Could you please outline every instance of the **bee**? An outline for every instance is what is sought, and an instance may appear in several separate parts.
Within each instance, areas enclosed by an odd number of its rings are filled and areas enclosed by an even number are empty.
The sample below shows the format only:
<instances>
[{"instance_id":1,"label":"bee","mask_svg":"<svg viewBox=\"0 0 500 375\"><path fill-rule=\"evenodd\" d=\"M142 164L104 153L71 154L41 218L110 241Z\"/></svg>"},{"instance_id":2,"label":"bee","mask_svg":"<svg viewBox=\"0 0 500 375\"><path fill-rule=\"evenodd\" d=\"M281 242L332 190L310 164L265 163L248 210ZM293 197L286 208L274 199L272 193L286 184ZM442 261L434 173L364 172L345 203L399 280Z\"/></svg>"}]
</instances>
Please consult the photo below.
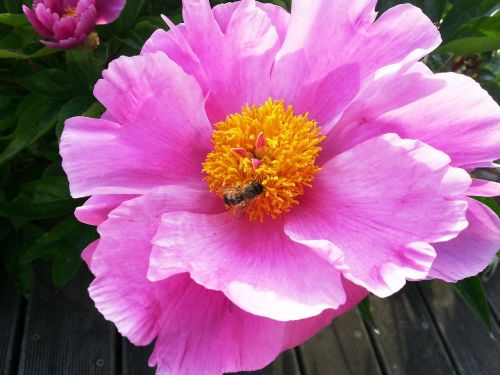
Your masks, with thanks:
<instances>
[{"instance_id":1,"label":"bee","mask_svg":"<svg viewBox=\"0 0 500 375\"><path fill-rule=\"evenodd\" d=\"M235 186L227 187L223 189L223 200L225 205L236 208L235 213L241 216L249 203L258 196L263 193L264 187L261 183L255 182L242 186Z\"/></svg>"}]
</instances>

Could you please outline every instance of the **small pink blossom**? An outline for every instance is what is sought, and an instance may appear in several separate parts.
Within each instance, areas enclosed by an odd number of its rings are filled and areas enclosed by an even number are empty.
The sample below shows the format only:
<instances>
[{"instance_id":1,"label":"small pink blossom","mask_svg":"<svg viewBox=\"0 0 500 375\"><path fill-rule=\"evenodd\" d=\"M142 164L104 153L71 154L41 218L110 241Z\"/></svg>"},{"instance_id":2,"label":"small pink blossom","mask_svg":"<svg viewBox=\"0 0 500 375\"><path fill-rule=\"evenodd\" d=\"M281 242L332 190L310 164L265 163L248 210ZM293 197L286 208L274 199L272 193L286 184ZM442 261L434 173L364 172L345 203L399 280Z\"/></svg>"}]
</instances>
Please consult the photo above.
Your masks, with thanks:
<instances>
[{"instance_id":1,"label":"small pink blossom","mask_svg":"<svg viewBox=\"0 0 500 375\"><path fill-rule=\"evenodd\" d=\"M125 4L125 0L35 0L31 9L23 4L23 11L35 29L40 35L50 40L42 40L41 42L50 47L68 49L80 44L85 41L97 25L112 23L119 15Z\"/></svg>"},{"instance_id":2,"label":"small pink blossom","mask_svg":"<svg viewBox=\"0 0 500 375\"><path fill-rule=\"evenodd\" d=\"M96 277L88 290L100 312L137 346L157 341L149 363L161 374L211 375L263 368L286 349L300 344L358 302L370 292L384 298L403 288L407 280L438 278L451 282L476 274L486 267L500 246L500 221L490 209L467 196L491 196L500 194L500 185L470 178L468 172L477 167L491 167L500 156L500 108L473 79L452 73L434 74L419 60L441 44L436 26L417 8L405 3L388 10L376 20L375 1L294 0L291 14L276 6L247 0L210 7L208 0L184 0L182 24L154 32L138 57L122 57L111 63L93 92L107 110L101 119L77 117L68 120L61 140L61 154L73 197L92 197L75 212L80 221L97 226L100 237L81 254ZM242 198L245 205L224 207L225 188L250 186L251 199ZM231 211L244 207L247 215L240 218Z\"/></svg>"}]
</instances>

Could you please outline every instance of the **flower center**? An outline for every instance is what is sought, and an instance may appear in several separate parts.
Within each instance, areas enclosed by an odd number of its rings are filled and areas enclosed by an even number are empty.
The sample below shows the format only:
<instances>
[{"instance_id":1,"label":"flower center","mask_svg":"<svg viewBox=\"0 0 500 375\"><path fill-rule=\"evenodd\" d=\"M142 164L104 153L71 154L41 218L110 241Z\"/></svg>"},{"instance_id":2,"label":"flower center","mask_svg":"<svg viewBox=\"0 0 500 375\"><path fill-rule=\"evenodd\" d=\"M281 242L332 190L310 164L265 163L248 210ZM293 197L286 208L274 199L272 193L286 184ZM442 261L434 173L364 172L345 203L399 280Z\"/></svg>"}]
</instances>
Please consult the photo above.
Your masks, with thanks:
<instances>
[{"instance_id":1,"label":"flower center","mask_svg":"<svg viewBox=\"0 0 500 375\"><path fill-rule=\"evenodd\" d=\"M224 199L224 203L231 209L243 209L252 221L257 219L262 222L267 215L276 218L290 210L292 206L298 203L297 198L304 193L304 187L310 187L315 175L321 168L314 164L321 149L319 145L325 137L321 134L316 122L308 119L308 115L294 115L292 106L285 107L283 99L274 101L269 99L263 106L245 106L240 114L233 114L215 125L216 129L212 134L213 151L209 153L203 165L203 172L207 174L205 178L211 191L215 192Z\"/></svg>"},{"instance_id":2,"label":"flower center","mask_svg":"<svg viewBox=\"0 0 500 375\"><path fill-rule=\"evenodd\" d=\"M62 18L69 17L77 17L78 13L77 12L76 7L72 7L68 6L69 7L65 7L64 10L62 17Z\"/></svg>"}]
</instances>

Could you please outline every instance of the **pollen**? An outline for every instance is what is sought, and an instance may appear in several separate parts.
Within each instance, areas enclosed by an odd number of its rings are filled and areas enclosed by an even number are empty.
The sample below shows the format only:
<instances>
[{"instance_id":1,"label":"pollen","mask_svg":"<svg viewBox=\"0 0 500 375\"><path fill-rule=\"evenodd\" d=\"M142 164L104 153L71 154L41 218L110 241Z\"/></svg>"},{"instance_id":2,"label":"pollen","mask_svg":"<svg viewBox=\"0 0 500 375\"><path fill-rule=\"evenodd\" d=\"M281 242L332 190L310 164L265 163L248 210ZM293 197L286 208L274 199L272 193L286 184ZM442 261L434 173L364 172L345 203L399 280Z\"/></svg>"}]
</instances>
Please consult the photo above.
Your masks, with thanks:
<instances>
[{"instance_id":1,"label":"pollen","mask_svg":"<svg viewBox=\"0 0 500 375\"><path fill-rule=\"evenodd\" d=\"M212 137L213 151L209 153L203 165L203 171L210 190L223 197L225 189L243 187L256 182L263 186L263 192L246 203L245 212L251 220L263 221L266 215L276 219L300 202L298 198L304 193L304 189L312 186L312 181L320 169L315 163L321 149L320 144L325 138L320 132L317 122L308 118L308 114L295 115L291 105L285 106L284 100L269 100L261 106L245 106L240 113L228 116L225 121L216 124Z\"/></svg>"},{"instance_id":2,"label":"pollen","mask_svg":"<svg viewBox=\"0 0 500 375\"><path fill-rule=\"evenodd\" d=\"M62 16L63 18L68 17L77 17L78 14L76 9L77 8L68 6L64 8L64 11Z\"/></svg>"}]
</instances>

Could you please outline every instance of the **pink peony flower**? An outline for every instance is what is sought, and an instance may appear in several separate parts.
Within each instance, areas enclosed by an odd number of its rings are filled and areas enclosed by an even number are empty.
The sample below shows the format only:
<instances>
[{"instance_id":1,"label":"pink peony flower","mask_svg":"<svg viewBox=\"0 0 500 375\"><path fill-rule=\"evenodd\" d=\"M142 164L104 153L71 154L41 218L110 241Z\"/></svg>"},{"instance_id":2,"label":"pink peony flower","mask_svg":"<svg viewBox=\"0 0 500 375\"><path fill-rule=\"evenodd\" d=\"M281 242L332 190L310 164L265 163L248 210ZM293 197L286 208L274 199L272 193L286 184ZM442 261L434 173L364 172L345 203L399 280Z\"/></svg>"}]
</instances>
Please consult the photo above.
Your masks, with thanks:
<instances>
[{"instance_id":1,"label":"pink peony flower","mask_svg":"<svg viewBox=\"0 0 500 375\"><path fill-rule=\"evenodd\" d=\"M284 350L300 344L371 292L384 298L401 289L407 280L435 278L453 281L476 274L488 264L500 245L500 221L488 208L467 196L491 196L500 193L499 184L472 179L467 172L477 167L489 167L500 155L500 109L482 88L470 78L451 73L433 74L418 60L438 46L441 38L435 26L419 9L407 4L394 7L375 20L375 1L294 0L291 14L276 6L248 0L210 7L208 0L184 0L183 24L156 31L145 45L140 56L120 58L110 64L93 93L107 109L101 119L78 117L68 120L61 140L61 153L73 197L92 196L75 214L82 222L98 226L100 238L82 253L95 277L89 290L100 312L137 346L157 340L149 365L158 367L158 374L214 374L263 368Z\"/></svg>"},{"instance_id":2,"label":"pink peony flower","mask_svg":"<svg viewBox=\"0 0 500 375\"><path fill-rule=\"evenodd\" d=\"M23 4L23 11L37 32L50 41L42 40L41 42L50 47L68 49L73 47L85 41L96 25L107 24L113 22L119 15L125 4L125 0L34 0L33 6L33 10Z\"/></svg>"}]
</instances>

